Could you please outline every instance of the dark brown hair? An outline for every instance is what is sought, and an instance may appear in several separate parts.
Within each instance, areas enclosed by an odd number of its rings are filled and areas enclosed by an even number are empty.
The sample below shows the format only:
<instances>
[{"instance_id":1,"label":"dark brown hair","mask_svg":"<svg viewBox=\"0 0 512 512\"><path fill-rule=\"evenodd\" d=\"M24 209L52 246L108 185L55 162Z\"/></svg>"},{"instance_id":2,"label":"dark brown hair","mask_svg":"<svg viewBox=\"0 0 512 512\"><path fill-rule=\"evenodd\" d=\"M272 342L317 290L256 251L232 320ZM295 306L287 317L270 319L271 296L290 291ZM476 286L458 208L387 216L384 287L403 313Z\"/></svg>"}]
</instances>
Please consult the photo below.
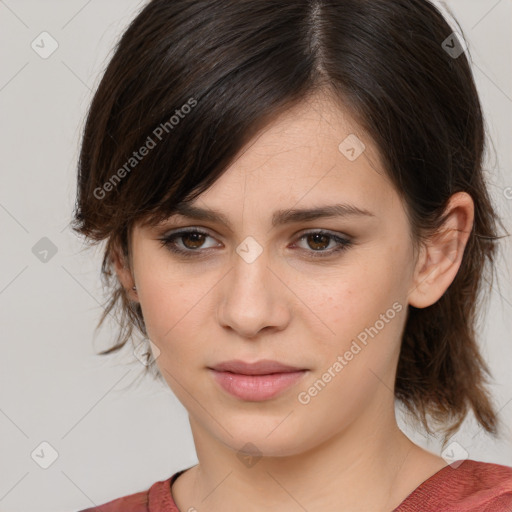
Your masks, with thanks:
<instances>
[{"instance_id":1,"label":"dark brown hair","mask_svg":"<svg viewBox=\"0 0 512 512\"><path fill-rule=\"evenodd\" d=\"M456 56L457 40L449 39L453 30L435 6L424 0L155 0L146 4L121 37L94 96L86 120L79 159L77 199L73 229L95 243L106 240L101 276L110 293L99 327L107 316L116 311L120 327L115 345L101 354L117 351L131 338L134 326L146 335L140 304L131 302L112 270L111 251L118 246L130 262L130 234L135 223L157 223L173 213L178 202L192 200L211 186L254 135L283 111L317 92L328 91L351 113L379 149L389 177L406 206L416 246L441 227L448 199L458 191L470 193L475 205L474 223L457 276L442 297L432 306L420 309L409 306L396 377L395 395L429 430L428 415L445 426L446 437L456 431L471 409L483 429L496 435L498 420L486 386L489 373L476 342L476 306L488 265L492 281L499 219L492 206L486 186L482 166L485 132L481 107L466 52Z\"/></svg>"}]
</instances>

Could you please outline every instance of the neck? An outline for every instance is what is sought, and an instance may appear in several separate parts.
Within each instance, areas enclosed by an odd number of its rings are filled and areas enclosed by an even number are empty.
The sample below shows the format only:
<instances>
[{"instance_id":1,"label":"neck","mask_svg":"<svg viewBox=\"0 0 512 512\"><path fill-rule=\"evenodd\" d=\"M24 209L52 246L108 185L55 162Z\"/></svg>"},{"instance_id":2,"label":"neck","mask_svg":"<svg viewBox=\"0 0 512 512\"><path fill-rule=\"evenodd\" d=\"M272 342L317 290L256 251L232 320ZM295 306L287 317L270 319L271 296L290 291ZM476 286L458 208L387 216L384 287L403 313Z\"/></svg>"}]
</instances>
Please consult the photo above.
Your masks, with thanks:
<instances>
[{"instance_id":1,"label":"neck","mask_svg":"<svg viewBox=\"0 0 512 512\"><path fill-rule=\"evenodd\" d=\"M412 443L397 426L393 410L385 417L382 412L371 420L361 417L346 428L309 450L286 456L264 456L242 463L239 453L212 436L191 418L191 425L199 462L191 471L190 492L183 503L177 503L180 509L207 507L210 512L237 510L254 511L311 510L330 510L335 502L337 510L389 512L399 505L418 485L442 467L443 461Z\"/></svg>"}]
</instances>

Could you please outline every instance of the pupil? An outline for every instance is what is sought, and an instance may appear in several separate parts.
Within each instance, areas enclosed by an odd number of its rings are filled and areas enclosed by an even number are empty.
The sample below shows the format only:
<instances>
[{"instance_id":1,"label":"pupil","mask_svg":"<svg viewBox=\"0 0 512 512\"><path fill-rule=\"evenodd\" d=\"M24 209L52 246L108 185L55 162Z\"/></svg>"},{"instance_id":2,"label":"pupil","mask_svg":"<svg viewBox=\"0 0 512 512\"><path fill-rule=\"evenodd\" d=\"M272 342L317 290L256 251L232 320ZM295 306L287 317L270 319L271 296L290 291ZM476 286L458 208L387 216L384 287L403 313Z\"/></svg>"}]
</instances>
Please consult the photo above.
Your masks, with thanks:
<instances>
[{"instance_id":1,"label":"pupil","mask_svg":"<svg viewBox=\"0 0 512 512\"><path fill-rule=\"evenodd\" d=\"M314 242L315 244L320 243L320 245L326 245L319 242L319 239L328 239L328 236L323 234L314 234L312 235L308 235L315 240ZM319 247L313 247L311 248L318 249L319 249Z\"/></svg>"},{"instance_id":2,"label":"pupil","mask_svg":"<svg viewBox=\"0 0 512 512\"><path fill-rule=\"evenodd\" d=\"M184 240L189 239L194 239L192 243L191 248L195 248L200 247L202 241L201 237L205 236L199 233L190 233L185 235ZM184 244L188 247L190 247L190 244ZM195 242L196 244L193 243Z\"/></svg>"}]
</instances>

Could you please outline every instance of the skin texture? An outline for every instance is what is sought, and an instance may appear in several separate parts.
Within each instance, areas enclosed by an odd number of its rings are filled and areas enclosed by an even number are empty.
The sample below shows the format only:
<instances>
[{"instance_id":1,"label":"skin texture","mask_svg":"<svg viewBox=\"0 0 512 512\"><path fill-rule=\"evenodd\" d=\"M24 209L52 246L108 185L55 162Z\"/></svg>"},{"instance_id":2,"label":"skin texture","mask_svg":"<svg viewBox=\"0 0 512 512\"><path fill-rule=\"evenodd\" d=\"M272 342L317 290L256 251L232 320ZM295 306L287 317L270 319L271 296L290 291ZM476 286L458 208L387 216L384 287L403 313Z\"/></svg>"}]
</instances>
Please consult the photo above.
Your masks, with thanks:
<instances>
[{"instance_id":1,"label":"skin texture","mask_svg":"<svg viewBox=\"0 0 512 512\"><path fill-rule=\"evenodd\" d=\"M451 197L444 235L434 237L416 254L413 249L410 227L402 201L386 176L376 147L349 115L326 96L317 95L287 111L260 132L219 179L195 201L194 205L220 211L229 218L230 228L216 222L174 217L153 228L134 227L130 262L124 261L117 251L114 255L116 273L132 299L140 302L150 340L160 349L157 365L174 393L187 409L199 462L178 479L171 490L180 510L239 511L292 511L301 510L390 511L422 482L446 465L443 459L413 444L397 427L392 391L408 304L422 308L437 302L456 276L473 222L473 201L463 192ZM308 370L301 381L275 398L262 402L244 401L225 393L213 380L207 367L229 359L255 360L272 359ZM315 207L347 202L373 212L373 216L326 218L272 228L271 215L278 209ZM298 402L298 394L308 390L350 347L359 334L383 317L388 320L347 363L307 404ZM198 241L185 236L175 242L186 251L202 251L204 257L186 258L172 253L158 240L173 230L192 226L210 235ZM331 238L302 237L304 232L324 229L354 242L347 249L316 260L310 254L327 253L338 244ZM350 134L356 134L367 149L352 162L337 147ZM250 235L264 251L249 264L235 250ZM241 460L240 450L250 442L261 458ZM385 314L394 305L396 315Z\"/></svg>"}]
</instances>

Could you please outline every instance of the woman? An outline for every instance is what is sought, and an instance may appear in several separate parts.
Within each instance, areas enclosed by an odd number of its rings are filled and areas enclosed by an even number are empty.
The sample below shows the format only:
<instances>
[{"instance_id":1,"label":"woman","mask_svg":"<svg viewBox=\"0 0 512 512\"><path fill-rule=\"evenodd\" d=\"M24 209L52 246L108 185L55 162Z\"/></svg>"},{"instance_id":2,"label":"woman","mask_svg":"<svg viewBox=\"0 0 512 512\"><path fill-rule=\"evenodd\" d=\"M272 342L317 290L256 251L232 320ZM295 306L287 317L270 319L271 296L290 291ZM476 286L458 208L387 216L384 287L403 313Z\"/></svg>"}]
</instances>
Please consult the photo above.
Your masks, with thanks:
<instances>
[{"instance_id":1,"label":"woman","mask_svg":"<svg viewBox=\"0 0 512 512\"><path fill-rule=\"evenodd\" d=\"M119 349L130 339L134 326L151 342L152 368L168 385L187 409L199 462L140 492L117 499L88 511L366 511L512 511L512 467L474 461L461 445L449 441L469 412L488 433L498 434L497 415L486 388L486 370L475 335L476 298L483 282L484 263L492 266L499 221L489 199L482 171L484 132L480 103L463 45L436 8L426 0L241 0L152 0L141 11L122 36L92 102L84 132L79 167L75 230L94 242L107 240L102 270L113 291L102 320L118 306L123 316L117 344L105 353ZM418 447L398 427L395 416L395 399L404 405L426 431L442 432L449 452L444 458Z\"/></svg>"}]
</instances>

